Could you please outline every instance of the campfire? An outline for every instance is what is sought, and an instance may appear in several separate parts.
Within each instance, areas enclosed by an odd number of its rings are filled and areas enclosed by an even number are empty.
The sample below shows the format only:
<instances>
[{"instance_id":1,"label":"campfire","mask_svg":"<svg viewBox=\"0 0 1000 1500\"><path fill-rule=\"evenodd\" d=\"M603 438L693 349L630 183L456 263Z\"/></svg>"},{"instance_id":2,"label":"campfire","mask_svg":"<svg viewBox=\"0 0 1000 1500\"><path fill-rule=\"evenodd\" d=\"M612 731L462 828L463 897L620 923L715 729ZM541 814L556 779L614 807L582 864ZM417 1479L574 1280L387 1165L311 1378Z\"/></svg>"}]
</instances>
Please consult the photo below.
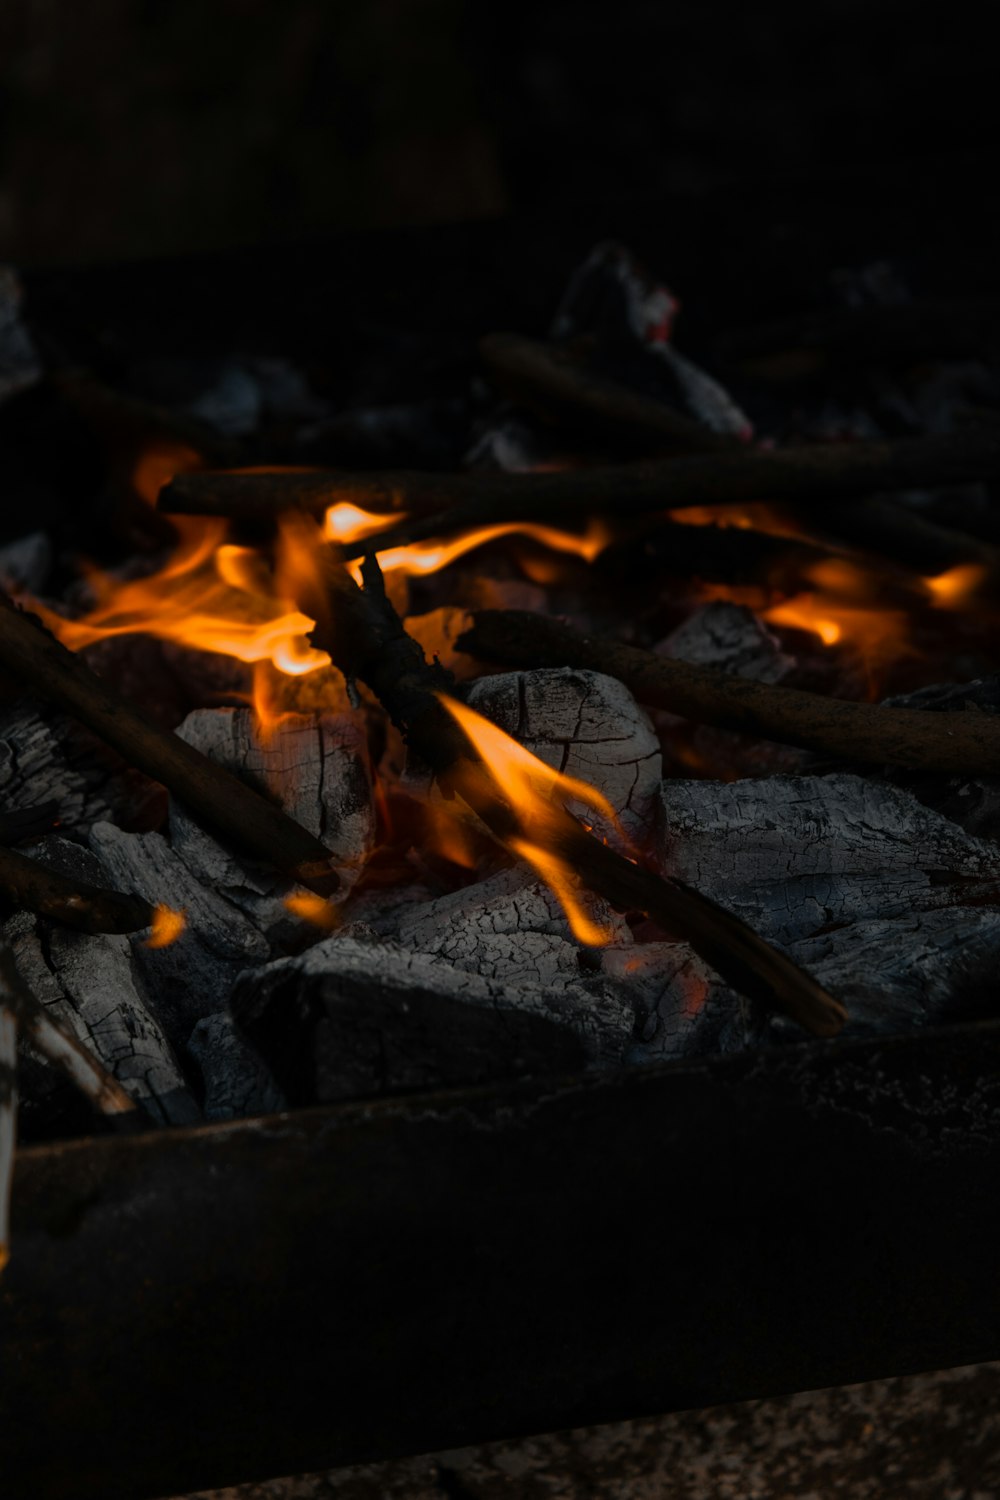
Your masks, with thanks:
<instances>
[{"instance_id":1,"label":"campfire","mask_svg":"<svg viewBox=\"0 0 1000 1500\"><path fill-rule=\"evenodd\" d=\"M326 431L396 456L400 429L434 428L434 408L326 414L298 372L256 367L173 406L42 360L10 275L0 282L0 396L37 384L105 441L110 519L95 545L29 530L1 553L0 664L8 679L1 721L0 1258L8 1254L7 1210L19 1093L22 1138L40 1142L107 1127L144 1130L495 1079L623 1068L836 1037L875 1035L993 1015L1000 942L1000 735L996 609L1000 540L988 485L1000 476L1000 431L987 359L934 351L935 316L859 272L851 306L824 321L743 331L718 345L713 372L683 354L678 300L620 246L602 244L570 279L546 341L499 333L485 339L459 467L324 467L295 462ZM272 452L238 403L277 409Z\"/></svg>"}]
</instances>

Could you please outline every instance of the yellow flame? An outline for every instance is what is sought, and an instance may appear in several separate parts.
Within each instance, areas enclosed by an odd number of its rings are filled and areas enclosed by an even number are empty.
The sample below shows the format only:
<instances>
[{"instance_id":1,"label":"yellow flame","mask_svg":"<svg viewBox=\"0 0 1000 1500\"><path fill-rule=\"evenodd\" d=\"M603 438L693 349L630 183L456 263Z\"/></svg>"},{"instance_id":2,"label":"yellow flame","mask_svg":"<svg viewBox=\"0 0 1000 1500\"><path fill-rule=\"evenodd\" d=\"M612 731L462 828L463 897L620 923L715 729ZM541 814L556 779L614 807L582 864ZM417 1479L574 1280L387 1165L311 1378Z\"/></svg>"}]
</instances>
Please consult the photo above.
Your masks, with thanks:
<instances>
[{"instance_id":1,"label":"yellow flame","mask_svg":"<svg viewBox=\"0 0 1000 1500\"><path fill-rule=\"evenodd\" d=\"M537 523L511 521L472 529L447 542L425 542L387 549L378 553L378 560L383 573L400 571L410 576L423 576L439 571L473 550L503 537L517 535L536 541L553 550L573 555L590 562L610 543L611 531L598 521L590 522L585 532L579 534Z\"/></svg>"},{"instance_id":2,"label":"yellow flame","mask_svg":"<svg viewBox=\"0 0 1000 1500\"><path fill-rule=\"evenodd\" d=\"M527 840L512 839L509 846L513 852L530 864L556 897L564 912L572 932L579 942L591 946L603 946L611 940L613 933L609 925L596 922L587 912L576 887L574 873L567 862Z\"/></svg>"},{"instance_id":3,"label":"yellow flame","mask_svg":"<svg viewBox=\"0 0 1000 1500\"><path fill-rule=\"evenodd\" d=\"M333 903L310 891L296 891L284 898L283 904L290 913L327 931L333 931L339 924L339 910Z\"/></svg>"},{"instance_id":4,"label":"yellow flame","mask_svg":"<svg viewBox=\"0 0 1000 1500\"><path fill-rule=\"evenodd\" d=\"M162 949L174 943L186 929L187 920L185 911L173 909L162 903L155 907L149 936L145 941L145 946L150 949Z\"/></svg>"},{"instance_id":5,"label":"yellow flame","mask_svg":"<svg viewBox=\"0 0 1000 1500\"><path fill-rule=\"evenodd\" d=\"M619 832L616 813L604 795L585 782L554 770L491 722L463 704L440 693L436 696L465 734L503 798L515 814L521 833L507 842L512 851L529 862L560 902L576 938L589 945L609 942L611 930L595 922L586 911L577 892L573 870L561 856L546 846L546 829L551 825L553 807L575 802L589 808Z\"/></svg>"},{"instance_id":6,"label":"yellow flame","mask_svg":"<svg viewBox=\"0 0 1000 1500\"><path fill-rule=\"evenodd\" d=\"M366 511L350 502L338 502L327 509L324 519L323 535L325 540L346 545L361 541L406 519L406 512L395 512L388 514L379 514Z\"/></svg>"}]
</instances>

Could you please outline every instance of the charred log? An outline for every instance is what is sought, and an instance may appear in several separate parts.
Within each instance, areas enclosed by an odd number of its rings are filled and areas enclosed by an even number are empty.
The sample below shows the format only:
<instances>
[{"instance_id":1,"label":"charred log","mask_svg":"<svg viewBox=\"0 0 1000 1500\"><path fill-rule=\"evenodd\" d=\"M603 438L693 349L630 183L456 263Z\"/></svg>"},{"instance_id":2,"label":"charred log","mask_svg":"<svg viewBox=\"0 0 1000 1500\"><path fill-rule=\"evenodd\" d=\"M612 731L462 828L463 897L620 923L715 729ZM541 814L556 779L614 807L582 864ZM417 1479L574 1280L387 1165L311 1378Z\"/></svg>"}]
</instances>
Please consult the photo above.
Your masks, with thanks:
<instances>
[{"instance_id":1,"label":"charred log","mask_svg":"<svg viewBox=\"0 0 1000 1500\"><path fill-rule=\"evenodd\" d=\"M765 500L790 504L806 512L871 492L970 482L1000 477L1000 431L986 426L955 434L702 455L559 472L522 474L389 472L284 474L276 485L270 475L211 473L179 475L160 492L159 507L168 513L217 514L248 519L272 519L283 510L303 509L320 516L333 502L346 501L387 514L404 511L410 516L379 536L379 549L407 544L461 528L517 519L574 522L612 509L620 518L660 511Z\"/></svg>"}]
</instances>

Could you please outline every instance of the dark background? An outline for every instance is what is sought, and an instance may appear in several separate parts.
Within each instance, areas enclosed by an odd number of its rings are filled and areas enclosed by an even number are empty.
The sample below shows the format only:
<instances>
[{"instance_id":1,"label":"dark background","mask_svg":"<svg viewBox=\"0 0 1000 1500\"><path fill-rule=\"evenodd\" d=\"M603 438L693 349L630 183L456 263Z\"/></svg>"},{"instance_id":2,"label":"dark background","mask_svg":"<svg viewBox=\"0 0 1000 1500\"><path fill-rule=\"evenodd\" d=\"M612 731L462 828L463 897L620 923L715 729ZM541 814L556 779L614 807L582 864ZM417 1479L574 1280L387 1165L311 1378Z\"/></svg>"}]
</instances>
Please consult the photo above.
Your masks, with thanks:
<instances>
[{"instance_id":1,"label":"dark background","mask_svg":"<svg viewBox=\"0 0 1000 1500\"><path fill-rule=\"evenodd\" d=\"M614 0L601 6L574 0L282 0L4 0L0 8L0 256L27 263L68 262L309 238L343 228L429 223L658 198L666 191L711 189L730 180L800 174L812 181L932 154L979 151L992 142L996 62L984 31L990 8L972 10L891 0L798 0L761 8L701 0Z\"/></svg>"}]
</instances>

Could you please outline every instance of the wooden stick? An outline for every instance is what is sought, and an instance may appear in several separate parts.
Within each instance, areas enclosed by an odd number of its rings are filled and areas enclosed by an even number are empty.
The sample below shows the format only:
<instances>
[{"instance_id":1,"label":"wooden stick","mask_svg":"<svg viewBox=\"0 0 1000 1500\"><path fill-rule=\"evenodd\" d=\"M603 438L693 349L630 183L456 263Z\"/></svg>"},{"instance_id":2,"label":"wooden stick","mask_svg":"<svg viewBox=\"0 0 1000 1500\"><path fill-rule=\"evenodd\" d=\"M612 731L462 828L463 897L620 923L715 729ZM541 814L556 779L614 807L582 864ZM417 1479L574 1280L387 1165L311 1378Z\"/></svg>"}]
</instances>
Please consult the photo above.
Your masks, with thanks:
<instances>
[{"instance_id":1,"label":"wooden stick","mask_svg":"<svg viewBox=\"0 0 1000 1500\"><path fill-rule=\"evenodd\" d=\"M483 611L475 615L473 628L460 637L457 646L478 658L515 667L578 667L604 672L621 680L643 702L700 722L850 760L895 765L946 773L995 775L1000 765L1000 718L973 712L955 714L892 708L829 698L800 690L766 684L730 674L718 668L669 659L646 650L583 635L559 622L526 612Z\"/></svg>"},{"instance_id":2,"label":"wooden stick","mask_svg":"<svg viewBox=\"0 0 1000 1500\"><path fill-rule=\"evenodd\" d=\"M320 516L329 504L344 500L381 513L405 511L408 517L378 536L378 551L435 537L460 529L516 518L573 524L594 513L633 517L659 511L764 500L788 504L807 512L872 491L969 482L1000 477L1000 430L985 425L956 434L702 455L563 471L525 474L319 471L284 476L231 473L180 474L160 492L159 508L170 513L214 514L258 520L273 519L287 509L302 509Z\"/></svg>"},{"instance_id":3,"label":"wooden stick","mask_svg":"<svg viewBox=\"0 0 1000 1500\"><path fill-rule=\"evenodd\" d=\"M20 1026L25 1036L43 1056L60 1068L95 1107L106 1116L145 1115L114 1076L59 1022L50 1015L24 982L9 949L1 948L0 953L0 1005Z\"/></svg>"},{"instance_id":4,"label":"wooden stick","mask_svg":"<svg viewBox=\"0 0 1000 1500\"><path fill-rule=\"evenodd\" d=\"M0 847L0 893L14 905L88 933L132 933L150 925L153 918L153 907L141 897L95 886L84 881L69 878L22 854Z\"/></svg>"},{"instance_id":5,"label":"wooden stick","mask_svg":"<svg viewBox=\"0 0 1000 1500\"><path fill-rule=\"evenodd\" d=\"M328 568L330 610L321 610L319 601L300 600L301 607L330 622L314 631L314 643L328 650L348 676L362 678L375 693L417 754L432 768L446 790L457 793L502 844L509 846L523 836L520 820L437 696L455 689L449 673L425 661L419 645L408 636L385 593L376 559L370 556L364 566L365 589L359 588L343 567ZM844 1008L801 968L724 909L680 881L664 878L626 858L586 831L565 809L554 805L545 830L545 845L568 863L588 886L620 910L642 910L685 940L736 990L782 1010L815 1035L834 1036L847 1020Z\"/></svg>"},{"instance_id":6,"label":"wooden stick","mask_svg":"<svg viewBox=\"0 0 1000 1500\"><path fill-rule=\"evenodd\" d=\"M157 727L87 667L86 662L62 645L32 617L18 610L0 595L0 663L24 681L32 691L75 716L145 774L161 782L205 824L248 855L268 862L326 898L338 888L339 881L326 846L271 802L172 733Z\"/></svg>"},{"instance_id":7,"label":"wooden stick","mask_svg":"<svg viewBox=\"0 0 1000 1500\"><path fill-rule=\"evenodd\" d=\"M17 1022L13 1013L0 997L0 1277L9 1260L10 1250L10 1205L16 1144L17 1102Z\"/></svg>"},{"instance_id":8,"label":"wooden stick","mask_svg":"<svg viewBox=\"0 0 1000 1500\"><path fill-rule=\"evenodd\" d=\"M737 449L741 443L734 436L717 433L660 401L637 392L628 386L590 370L573 351L563 346L498 332L480 340L479 352L487 371L501 391L524 404L551 424L588 436L613 440L641 452L723 452Z\"/></svg>"}]
</instances>

